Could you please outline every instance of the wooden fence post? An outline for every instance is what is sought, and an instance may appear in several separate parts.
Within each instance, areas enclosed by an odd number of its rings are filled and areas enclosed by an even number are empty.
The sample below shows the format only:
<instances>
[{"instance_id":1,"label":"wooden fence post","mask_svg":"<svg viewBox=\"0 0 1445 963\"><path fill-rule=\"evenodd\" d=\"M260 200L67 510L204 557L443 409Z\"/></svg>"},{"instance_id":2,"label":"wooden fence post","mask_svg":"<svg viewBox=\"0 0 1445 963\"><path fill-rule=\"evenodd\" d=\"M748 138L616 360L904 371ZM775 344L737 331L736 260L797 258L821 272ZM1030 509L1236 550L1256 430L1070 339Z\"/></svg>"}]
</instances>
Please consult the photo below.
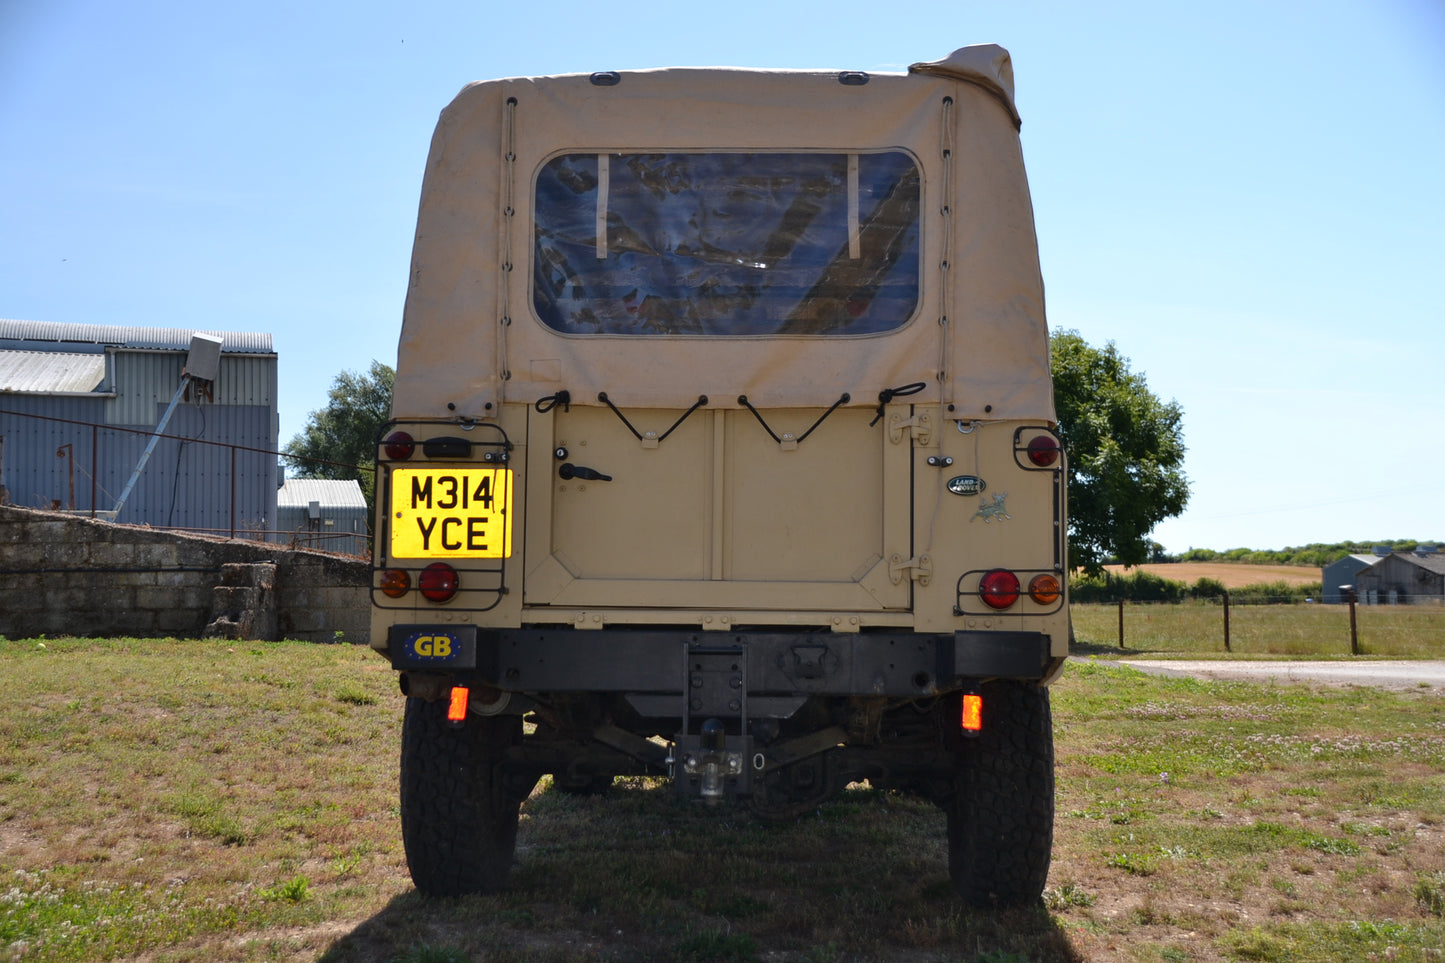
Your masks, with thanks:
<instances>
[{"instance_id":1,"label":"wooden fence post","mask_svg":"<svg viewBox=\"0 0 1445 963\"><path fill-rule=\"evenodd\" d=\"M1350 636L1351 654L1356 656L1360 654L1358 639L1356 611L1356 598L1355 593L1351 592L1349 596Z\"/></svg>"},{"instance_id":2,"label":"wooden fence post","mask_svg":"<svg viewBox=\"0 0 1445 963\"><path fill-rule=\"evenodd\" d=\"M1124 617L1124 600L1121 598L1118 602L1118 645L1121 650L1125 648Z\"/></svg>"},{"instance_id":3,"label":"wooden fence post","mask_svg":"<svg viewBox=\"0 0 1445 963\"><path fill-rule=\"evenodd\" d=\"M1230 623L1230 600L1228 591L1225 590L1222 597L1223 615L1224 647L1227 652L1231 652Z\"/></svg>"}]
</instances>

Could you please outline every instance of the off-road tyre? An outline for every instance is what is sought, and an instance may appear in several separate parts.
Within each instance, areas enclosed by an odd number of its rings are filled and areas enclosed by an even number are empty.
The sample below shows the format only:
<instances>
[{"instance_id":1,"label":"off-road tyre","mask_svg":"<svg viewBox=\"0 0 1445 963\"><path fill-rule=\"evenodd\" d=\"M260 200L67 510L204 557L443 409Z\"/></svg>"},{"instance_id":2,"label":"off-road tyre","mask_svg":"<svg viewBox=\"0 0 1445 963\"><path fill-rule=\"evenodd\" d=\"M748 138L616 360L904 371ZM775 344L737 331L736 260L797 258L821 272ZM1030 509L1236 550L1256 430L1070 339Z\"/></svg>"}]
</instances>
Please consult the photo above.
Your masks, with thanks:
<instances>
[{"instance_id":1,"label":"off-road tyre","mask_svg":"<svg viewBox=\"0 0 1445 963\"><path fill-rule=\"evenodd\" d=\"M521 720L517 716L469 717L460 728L447 723L445 701L429 702L415 697L406 700L402 737L400 796L403 842L409 871L416 888L425 895L447 897L501 890L513 862L521 801L506 790L499 765L507 748L520 740Z\"/></svg>"},{"instance_id":2,"label":"off-road tyre","mask_svg":"<svg viewBox=\"0 0 1445 963\"><path fill-rule=\"evenodd\" d=\"M562 774L554 774L552 785L554 790L567 795L581 797L593 797L606 795L610 792L614 784L614 777L610 775L600 775L573 780Z\"/></svg>"},{"instance_id":3,"label":"off-road tyre","mask_svg":"<svg viewBox=\"0 0 1445 963\"><path fill-rule=\"evenodd\" d=\"M1028 682L997 681L983 686L983 728L977 738L962 739L953 751L954 765L951 794L941 801L947 815L949 866L952 883L966 904L982 908L1020 906L1037 903L1045 886L1051 857L1054 811L1054 752L1048 688Z\"/></svg>"}]
</instances>

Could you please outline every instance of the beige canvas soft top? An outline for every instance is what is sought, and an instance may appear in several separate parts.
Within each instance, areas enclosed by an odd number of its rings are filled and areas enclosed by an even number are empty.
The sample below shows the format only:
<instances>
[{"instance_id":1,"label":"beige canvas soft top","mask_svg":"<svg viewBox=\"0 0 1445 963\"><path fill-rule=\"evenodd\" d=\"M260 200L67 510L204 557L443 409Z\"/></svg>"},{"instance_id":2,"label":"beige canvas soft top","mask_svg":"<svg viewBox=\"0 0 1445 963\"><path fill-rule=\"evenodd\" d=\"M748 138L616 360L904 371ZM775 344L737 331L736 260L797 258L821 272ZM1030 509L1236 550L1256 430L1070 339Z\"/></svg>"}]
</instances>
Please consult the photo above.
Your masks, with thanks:
<instances>
[{"instance_id":1,"label":"beige canvas soft top","mask_svg":"<svg viewBox=\"0 0 1445 963\"><path fill-rule=\"evenodd\" d=\"M626 72L599 86L587 75L505 79L468 85L441 114L427 161L398 359L393 411L396 418L491 418L505 401L530 403L566 388L574 404L592 404L603 391L624 407L687 408L705 393L713 407L734 405L739 394L764 407L827 407L848 391L855 406L876 406L880 390L923 381L928 387L913 400L951 404L950 418L1054 420L1043 291L1008 55L1000 46L965 46L944 60L913 65L907 74L872 74L864 85L840 83L838 72L686 68ZM533 198L537 172L549 159L571 152L601 155L645 151L878 151L903 150L915 158L921 177L920 298L909 322L887 333L841 337L814 334L726 337L564 334L543 324L532 307Z\"/></svg>"}]
</instances>

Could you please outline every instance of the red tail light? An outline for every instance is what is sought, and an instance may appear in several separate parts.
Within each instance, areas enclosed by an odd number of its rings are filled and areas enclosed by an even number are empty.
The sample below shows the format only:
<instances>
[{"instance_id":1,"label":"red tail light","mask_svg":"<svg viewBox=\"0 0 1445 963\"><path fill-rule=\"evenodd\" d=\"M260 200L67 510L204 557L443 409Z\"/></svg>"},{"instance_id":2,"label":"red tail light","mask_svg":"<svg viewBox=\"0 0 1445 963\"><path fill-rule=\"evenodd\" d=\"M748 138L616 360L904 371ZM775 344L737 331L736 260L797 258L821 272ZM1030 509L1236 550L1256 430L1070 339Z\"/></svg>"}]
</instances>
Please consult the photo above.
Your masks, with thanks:
<instances>
[{"instance_id":1,"label":"red tail light","mask_svg":"<svg viewBox=\"0 0 1445 963\"><path fill-rule=\"evenodd\" d=\"M418 586L423 596L430 601L439 603L449 601L459 589L459 575L453 567L443 562L435 562L425 568L419 577Z\"/></svg>"},{"instance_id":2,"label":"red tail light","mask_svg":"<svg viewBox=\"0 0 1445 963\"><path fill-rule=\"evenodd\" d=\"M1051 605L1058 601L1061 593L1061 587L1058 578L1050 574L1040 574L1033 577L1029 583L1028 592L1032 600L1041 605Z\"/></svg>"},{"instance_id":3,"label":"red tail light","mask_svg":"<svg viewBox=\"0 0 1445 963\"><path fill-rule=\"evenodd\" d=\"M1020 583L1018 577L1011 571L1000 569L988 571L981 579L979 589L980 597L984 603L995 609L1005 609L1017 602L1020 592Z\"/></svg>"},{"instance_id":4,"label":"red tail light","mask_svg":"<svg viewBox=\"0 0 1445 963\"><path fill-rule=\"evenodd\" d=\"M1039 435L1029 441L1027 448L1029 460L1035 465L1042 468L1050 467L1058 461L1060 453L1058 440L1050 435Z\"/></svg>"},{"instance_id":5,"label":"red tail light","mask_svg":"<svg viewBox=\"0 0 1445 963\"><path fill-rule=\"evenodd\" d=\"M414 454L415 446L413 437L405 431L396 431L389 435L382 444L387 458L396 461L408 460Z\"/></svg>"}]
</instances>

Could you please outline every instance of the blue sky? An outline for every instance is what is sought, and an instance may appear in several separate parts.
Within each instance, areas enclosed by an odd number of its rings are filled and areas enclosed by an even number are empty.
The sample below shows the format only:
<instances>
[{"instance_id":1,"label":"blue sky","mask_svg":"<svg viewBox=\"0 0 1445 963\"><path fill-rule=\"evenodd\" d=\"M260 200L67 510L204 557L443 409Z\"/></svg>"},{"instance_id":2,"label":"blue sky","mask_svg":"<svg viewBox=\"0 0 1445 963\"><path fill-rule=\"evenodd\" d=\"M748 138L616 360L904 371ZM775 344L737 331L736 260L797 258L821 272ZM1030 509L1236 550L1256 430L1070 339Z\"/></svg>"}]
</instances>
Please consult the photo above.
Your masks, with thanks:
<instances>
[{"instance_id":1,"label":"blue sky","mask_svg":"<svg viewBox=\"0 0 1445 963\"><path fill-rule=\"evenodd\" d=\"M423 164L436 115L466 81L504 76L692 64L897 70L969 43L999 42L1013 53L1052 327L1074 328L1095 345L1114 340L1158 395L1182 404L1193 494L1187 513L1155 530L1165 548L1270 548L1347 539L1445 538L1445 391L1445 3L1435 0L1209 4L894 2L680 4L642 8L590 3L254 2L241 6L138 0L0 0L0 316L31 320L272 332L280 357L282 442L300 430L338 372L394 360Z\"/></svg>"}]
</instances>

